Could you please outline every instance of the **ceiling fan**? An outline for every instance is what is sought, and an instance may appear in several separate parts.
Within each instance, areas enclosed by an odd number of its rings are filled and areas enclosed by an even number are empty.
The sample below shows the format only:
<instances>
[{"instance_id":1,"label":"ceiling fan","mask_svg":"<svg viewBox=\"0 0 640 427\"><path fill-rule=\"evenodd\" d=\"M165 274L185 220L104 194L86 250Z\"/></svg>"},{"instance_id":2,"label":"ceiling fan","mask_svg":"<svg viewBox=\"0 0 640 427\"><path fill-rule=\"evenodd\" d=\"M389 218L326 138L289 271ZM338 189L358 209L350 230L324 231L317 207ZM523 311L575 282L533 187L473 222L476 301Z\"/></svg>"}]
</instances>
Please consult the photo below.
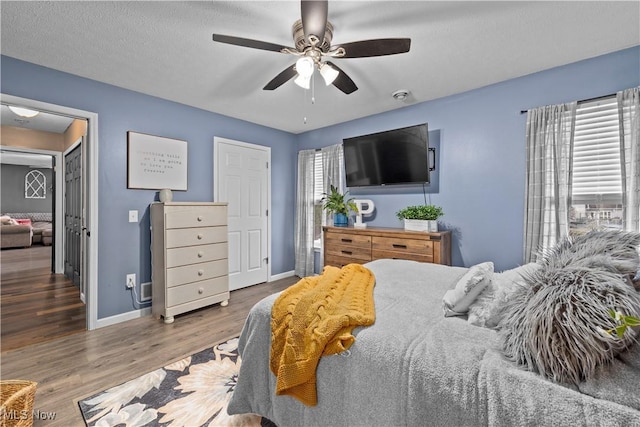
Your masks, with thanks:
<instances>
[{"instance_id":1,"label":"ceiling fan","mask_svg":"<svg viewBox=\"0 0 640 427\"><path fill-rule=\"evenodd\" d=\"M327 0L301 0L301 19L293 24L292 30L295 48L280 45L256 40L218 34L213 34L213 40L217 42L294 55L299 57L295 64L285 69L264 86L263 90L273 90L295 77L295 83L304 88L309 90L311 78L316 68L319 72L327 85L332 84L346 94L350 94L359 89L351 78L340 68L325 58L358 58L391 55L405 53L410 50L411 38L390 38L365 40L335 45L331 45L333 34L333 26L328 20L328 5Z\"/></svg>"}]
</instances>

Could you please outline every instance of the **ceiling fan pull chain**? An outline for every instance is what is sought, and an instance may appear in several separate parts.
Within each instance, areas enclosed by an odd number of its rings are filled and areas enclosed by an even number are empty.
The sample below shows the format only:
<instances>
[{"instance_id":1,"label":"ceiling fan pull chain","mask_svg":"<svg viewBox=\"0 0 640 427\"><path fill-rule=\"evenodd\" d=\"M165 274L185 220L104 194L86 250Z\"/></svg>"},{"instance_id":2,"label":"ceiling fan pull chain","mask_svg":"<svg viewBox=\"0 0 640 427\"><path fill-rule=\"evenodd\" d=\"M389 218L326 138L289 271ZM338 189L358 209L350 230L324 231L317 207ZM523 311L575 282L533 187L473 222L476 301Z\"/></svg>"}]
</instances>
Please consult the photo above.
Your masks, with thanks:
<instances>
[{"instance_id":1,"label":"ceiling fan pull chain","mask_svg":"<svg viewBox=\"0 0 640 427\"><path fill-rule=\"evenodd\" d=\"M307 94L307 90L304 90L303 101L303 110L306 110L307 106L306 108ZM306 114L303 118L303 122L306 126L307 122L307 118Z\"/></svg>"}]
</instances>

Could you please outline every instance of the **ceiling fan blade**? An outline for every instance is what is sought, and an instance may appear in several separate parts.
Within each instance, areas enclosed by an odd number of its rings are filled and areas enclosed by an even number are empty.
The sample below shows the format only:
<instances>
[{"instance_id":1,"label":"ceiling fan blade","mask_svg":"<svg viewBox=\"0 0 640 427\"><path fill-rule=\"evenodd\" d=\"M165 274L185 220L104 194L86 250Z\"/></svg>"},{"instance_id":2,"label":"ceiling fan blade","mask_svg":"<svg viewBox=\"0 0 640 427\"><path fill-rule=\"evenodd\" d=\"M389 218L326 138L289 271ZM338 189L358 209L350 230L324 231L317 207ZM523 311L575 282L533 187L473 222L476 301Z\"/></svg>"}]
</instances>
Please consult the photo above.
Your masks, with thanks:
<instances>
[{"instance_id":1,"label":"ceiling fan blade","mask_svg":"<svg viewBox=\"0 0 640 427\"><path fill-rule=\"evenodd\" d=\"M295 65L292 65L284 70L280 73L268 83L264 86L263 90L273 90L279 87L286 82L297 75L297 73L295 69Z\"/></svg>"},{"instance_id":2,"label":"ceiling fan blade","mask_svg":"<svg viewBox=\"0 0 640 427\"><path fill-rule=\"evenodd\" d=\"M337 70L339 73L335 80L331 83L340 90L346 94L350 94L358 90L358 88L351 78L341 69L338 66L331 62L327 61L326 63Z\"/></svg>"},{"instance_id":3,"label":"ceiling fan blade","mask_svg":"<svg viewBox=\"0 0 640 427\"><path fill-rule=\"evenodd\" d=\"M213 41L234 45L269 51L278 52L284 53L283 50L288 48L285 46L275 44L261 41L237 37L217 34L213 34Z\"/></svg>"},{"instance_id":4,"label":"ceiling fan blade","mask_svg":"<svg viewBox=\"0 0 640 427\"><path fill-rule=\"evenodd\" d=\"M407 38L396 38L392 39L376 39L359 41L341 44L337 46L332 46L332 50L338 47L345 49L345 55L341 58L353 58L370 57L390 55L405 53L410 51L411 39Z\"/></svg>"},{"instance_id":5,"label":"ceiling fan blade","mask_svg":"<svg viewBox=\"0 0 640 427\"><path fill-rule=\"evenodd\" d=\"M324 39L324 35L327 23L328 7L327 0L301 0L301 19L304 33L307 40L309 39L309 36L313 35L318 38L318 45L322 44Z\"/></svg>"}]
</instances>

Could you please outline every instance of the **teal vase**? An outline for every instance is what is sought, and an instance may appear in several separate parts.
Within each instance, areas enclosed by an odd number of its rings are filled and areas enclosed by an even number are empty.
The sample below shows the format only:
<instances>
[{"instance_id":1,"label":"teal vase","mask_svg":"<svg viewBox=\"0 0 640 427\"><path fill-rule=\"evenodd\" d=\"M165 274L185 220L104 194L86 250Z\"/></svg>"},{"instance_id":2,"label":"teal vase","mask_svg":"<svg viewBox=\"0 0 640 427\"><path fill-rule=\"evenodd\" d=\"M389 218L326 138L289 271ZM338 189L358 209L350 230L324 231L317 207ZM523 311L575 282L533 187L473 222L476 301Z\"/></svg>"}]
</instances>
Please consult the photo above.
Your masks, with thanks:
<instances>
[{"instance_id":1,"label":"teal vase","mask_svg":"<svg viewBox=\"0 0 640 427\"><path fill-rule=\"evenodd\" d=\"M334 216L334 226L339 227L347 227L348 223L348 218L345 214L339 213L335 213Z\"/></svg>"}]
</instances>

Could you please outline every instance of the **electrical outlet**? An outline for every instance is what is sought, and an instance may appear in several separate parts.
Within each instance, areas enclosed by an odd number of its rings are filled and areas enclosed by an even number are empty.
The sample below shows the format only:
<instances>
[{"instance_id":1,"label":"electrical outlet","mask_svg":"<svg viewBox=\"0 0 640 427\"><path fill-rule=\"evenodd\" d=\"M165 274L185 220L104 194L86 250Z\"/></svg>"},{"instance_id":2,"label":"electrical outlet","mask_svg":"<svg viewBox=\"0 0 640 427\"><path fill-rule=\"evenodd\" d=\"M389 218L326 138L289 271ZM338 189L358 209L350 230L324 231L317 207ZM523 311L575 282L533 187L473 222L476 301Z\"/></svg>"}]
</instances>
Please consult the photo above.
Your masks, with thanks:
<instances>
[{"instance_id":1,"label":"electrical outlet","mask_svg":"<svg viewBox=\"0 0 640 427\"><path fill-rule=\"evenodd\" d=\"M132 288L135 286L136 282L136 274L127 274L126 279L126 287L128 288Z\"/></svg>"}]
</instances>

